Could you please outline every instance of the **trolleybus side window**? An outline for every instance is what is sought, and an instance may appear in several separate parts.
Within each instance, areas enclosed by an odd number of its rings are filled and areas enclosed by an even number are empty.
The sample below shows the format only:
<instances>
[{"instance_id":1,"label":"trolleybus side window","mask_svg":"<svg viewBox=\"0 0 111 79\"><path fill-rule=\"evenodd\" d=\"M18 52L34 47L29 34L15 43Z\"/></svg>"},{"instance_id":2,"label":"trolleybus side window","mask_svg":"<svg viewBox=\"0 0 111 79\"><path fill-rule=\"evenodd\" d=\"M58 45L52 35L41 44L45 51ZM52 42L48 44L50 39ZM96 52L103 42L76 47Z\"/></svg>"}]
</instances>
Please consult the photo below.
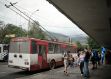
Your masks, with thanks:
<instances>
[{"instance_id":1,"label":"trolleybus side window","mask_svg":"<svg viewBox=\"0 0 111 79\"><path fill-rule=\"evenodd\" d=\"M49 43L49 53L53 53L51 54L56 53L60 53L60 48L59 44L51 43Z\"/></svg>"},{"instance_id":2,"label":"trolleybus side window","mask_svg":"<svg viewBox=\"0 0 111 79\"><path fill-rule=\"evenodd\" d=\"M58 45L58 52L56 53L61 53L61 49L59 43Z\"/></svg>"},{"instance_id":3,"label":"trolleybus side window","mask_svg":"<svg viewBox=\"0 0 111 79\"><path fill-rule=\"evenodd\" d=\"M32 54L36 54L37 52L37 48L36 41L32 41L31 46L32 44Z\"/></svg>"},{"instance_id":4,"label":"trolleybus side window","mask_svg":"<svg viewBox=\"0 0 111 79\"><path fill-rule=\"evenodd\" d=\"M48 47L50 55L51 54L55 53L54 52L54 44L53 43L49 43Z\"/></svg>"},{"instance_id":5,"label":"trolleybus side window","mask_svg":"<svg viewBox=\"0 0 111 79\"><path fill-rule=\"evenodd\" d=\"M57 46L58 45L54 44L54 53L58 52L57 51Z\"/></svg>"},{"instance_id":6,"label":"trolleybus side window","mask_svg":"<svg viewBox=\"0 0 111 79\"><path fill-rule=\"evenodd\" d=\"M53 44L51 43L50 42L48 47L49 51L53 51Z\"/></svg>"},{"instance_id":7,"label":"trolleybus side window","mask_svg":"<svg viewBox=\"0 0 111 79\"><path fill-rule=\"evenodd\" d=\"M58 44L54 44L54 53L60 53L60 49Z\"/></svg>"}]
</instances>

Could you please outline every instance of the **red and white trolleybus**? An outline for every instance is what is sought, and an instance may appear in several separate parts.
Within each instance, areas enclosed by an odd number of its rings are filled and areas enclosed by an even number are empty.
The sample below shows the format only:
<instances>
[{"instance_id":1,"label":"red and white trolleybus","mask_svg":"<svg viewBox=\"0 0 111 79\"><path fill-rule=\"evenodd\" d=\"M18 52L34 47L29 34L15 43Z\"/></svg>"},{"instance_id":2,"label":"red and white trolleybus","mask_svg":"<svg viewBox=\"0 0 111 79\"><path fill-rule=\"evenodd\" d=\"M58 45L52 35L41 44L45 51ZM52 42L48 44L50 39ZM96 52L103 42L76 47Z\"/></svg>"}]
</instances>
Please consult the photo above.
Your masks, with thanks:
<instances>
[{"instance_id":1,"label":"red and white trolleybus","mask_svg":"<svg viewBox=\"0 0 111 79\"><path fill-rule=\"evenodd\" d=\"M71 45L64 43L51 41L43 40L32 38L23 37L19 37L17 38L13 38L10 43L9 54L8 61L8 65L9 67L13 67L22 69L26 70L31 71L42 69L50 67L51 68L53 68L60 65L63 65L63 51L71 50L69 51L74 52L76 52L76 47L77 49L76 45Z\"/></svg>"}]
</instances>

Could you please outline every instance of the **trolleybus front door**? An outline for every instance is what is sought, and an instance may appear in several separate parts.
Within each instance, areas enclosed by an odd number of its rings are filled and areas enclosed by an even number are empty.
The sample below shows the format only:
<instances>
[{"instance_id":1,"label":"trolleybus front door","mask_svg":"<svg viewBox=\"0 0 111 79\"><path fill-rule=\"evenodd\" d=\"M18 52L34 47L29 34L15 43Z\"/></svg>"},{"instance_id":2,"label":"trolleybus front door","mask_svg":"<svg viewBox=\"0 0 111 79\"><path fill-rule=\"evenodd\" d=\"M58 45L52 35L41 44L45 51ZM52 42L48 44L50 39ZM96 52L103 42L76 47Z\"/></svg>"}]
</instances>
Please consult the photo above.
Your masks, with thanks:
<instances>
[{"instance_id":1,"label":"trolleybus front door","mask_svg":"<svg viewBox=\"0 0 111 79\"><path fill-rule=\"evenodd\" d=\"M44 68L47 67L47 54L46 56L47 51L45 50L47 50L47 46L45 45L39 45L38 48L39 53L38 54L38 61L40 68Z\"/></svg>"}]
</instances>

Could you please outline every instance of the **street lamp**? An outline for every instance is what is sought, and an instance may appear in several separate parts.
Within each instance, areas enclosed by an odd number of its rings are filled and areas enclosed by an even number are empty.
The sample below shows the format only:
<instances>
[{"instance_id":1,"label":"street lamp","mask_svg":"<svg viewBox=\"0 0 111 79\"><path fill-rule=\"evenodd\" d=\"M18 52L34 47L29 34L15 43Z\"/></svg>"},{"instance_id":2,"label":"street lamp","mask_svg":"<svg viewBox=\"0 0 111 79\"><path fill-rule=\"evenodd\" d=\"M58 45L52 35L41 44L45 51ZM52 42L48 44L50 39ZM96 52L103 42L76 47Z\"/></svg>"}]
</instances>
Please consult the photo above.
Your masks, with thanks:
<instances>
[{"instance_id":1,"label":"street lamp","mask_svg":"<svg viewBox=\"0 0 111 79\"><path fill-rule=\"evenodd\" d=\"M30 14L29 20L28 31L29 31L30 24L30 20L32 16L33 14L34 16L34 12L35 13L40 10L38 9L36 10ZM28 33L27 36L28 38Z\"/></svg>"}]
</instances>

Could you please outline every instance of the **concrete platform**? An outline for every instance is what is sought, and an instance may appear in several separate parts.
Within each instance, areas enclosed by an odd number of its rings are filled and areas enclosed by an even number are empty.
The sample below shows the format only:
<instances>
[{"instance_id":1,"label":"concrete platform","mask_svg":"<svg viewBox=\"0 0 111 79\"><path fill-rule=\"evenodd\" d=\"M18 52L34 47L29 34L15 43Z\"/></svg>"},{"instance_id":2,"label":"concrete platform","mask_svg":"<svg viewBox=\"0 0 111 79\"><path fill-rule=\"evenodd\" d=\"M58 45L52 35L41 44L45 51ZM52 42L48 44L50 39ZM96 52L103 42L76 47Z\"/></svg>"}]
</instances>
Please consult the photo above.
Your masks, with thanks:
<instances>
[{"instance_id":1,"label":"concrete platform","mask_svg":"<svg viewBox=\"0 0 111 79\"><path fill-rule=\"evenodd\" d=\"M100 67L96 70L91 70L91 77L88 79L111 79L111 65L105 65Z\"/></svg>"}]
</instances>

